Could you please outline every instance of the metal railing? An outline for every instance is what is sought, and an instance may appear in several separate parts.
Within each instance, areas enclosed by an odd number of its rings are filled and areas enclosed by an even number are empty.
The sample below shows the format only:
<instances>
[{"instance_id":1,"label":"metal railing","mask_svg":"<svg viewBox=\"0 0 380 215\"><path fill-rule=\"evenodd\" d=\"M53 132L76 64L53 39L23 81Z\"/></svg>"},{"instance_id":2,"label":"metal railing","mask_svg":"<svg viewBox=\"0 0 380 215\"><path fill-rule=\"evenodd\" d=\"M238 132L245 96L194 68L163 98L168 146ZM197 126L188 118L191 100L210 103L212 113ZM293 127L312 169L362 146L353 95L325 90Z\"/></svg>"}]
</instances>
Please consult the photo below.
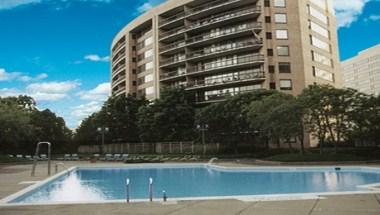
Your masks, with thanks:
<instances>
[{"instance_id":1,"label":"metal railing","mask_svg":"<svg viewBox=\"0 0 380 215\"><path fill-rule=\"evenodd\" d=\"M239 25L216 32L209 32L198 35L190 38L186 41L187 45L199 42L205 41L211 39L229 35L231 35L249 30L253 30L258 28L262 28L262 23L260 22L256 22L252 23L244 24Z\"/></svg>"},{"instance_id":2,"label":"metal railing","mask_svg":"<svg viewBox=\"0 0 380 215\"><path fill-rule=\"evenodd\" d=\"M180 19L185 17L186 16L185 12L180 12L182 13L179 13L170 17L166 18L161 18L161 19L159 23L159 25L160 27L166 24Z\"/></svg>"},{"instance_id":3,"label":"metal railing","mask_svg":"<svg viewBox=\"0 0 380 215\"><path fill-rule=\"evenodd\" d=\"M120 50L119 49L125 45L126 43L127 42L123 42L121 43L116 45L112 50L112 52L116 52Z\"/></svg>"},{"instance_id":4,"label":"metal railing","mask_svg":"<svg viewBox=\"0 0 380 215\"><path fill-rule=\"evenodd\" d=\"M172 57L167 59L160 62L161 67L176 63L181 62L186 60L186 56L184 54L183 56L177 57Z\"/></svg>"},{"instance_id":5,"label":"metal railing","mask_svg":"<svg viewBox=\"0 0 380 215\"><path fill-rule=\"evenodd\" d=\"M160 35L160 39L163 39L177 34L182 33L186 31L186 28L183 26L181 26L179 27L166 32L161 33Z\"/></svg>"},{"instance_id":6,"label":"metal railing","mask_svg":"<svg viewBox=\"0 0 380 215\"><path fill-rule=\"evenodd\" d=\"M112 62L115 63L117 62L122 58L126 56L125 50L124 52L121 52L121 54L117 54L114 58L113 56Z\"/></svg>"},{"instance_id":7,"label":"metal railing","mask_svg":"<svg viewBox=\"0 0 380 215\"><path fill-rule=\"evenodd\" d=\"M178 77L183 76L187 74L186 71L180 71L182 72L176 71L171 72L165 73L160 76L160 80L164 80L165 79Z\"/></svg>"},{"instance_id":8,"label":"metal railing","mask_svg":"<svg viewBox=\"0 0 380 215\"><path fill-rule=\"evenodd\" d=\"M206 63L200 66L194 66L188 69L188 73L194 73L212 70L228 67L240 65L244 64L257 62L264 61L264 55L258 54L252 54L254 55L250 55L232 58L225 60L212 62Z\"/></svg>"},{"instance_id":9,"label":"metal railing","mask_svg":"<svg viewBox=\"0 0 380 215\"><path fill-rule=\"evenodd\" d=\"M170 50L178 47L182 47L186 45L186 42L183 40L173 43L169 44L170 45L163 46L160 48L160 52L162 52Z\"/></svg>"},{"instance_id":10,"label":"metal railing","mask_svg":"<svg viewBox=\"0 0 380 215\"><path fill-rule=\"evenodd\" d=\"M35 176L35 171L37 164L39 154L40 146L40 145L45 144L48 146L48 158L47 156L48 162L48 174L50 177L51 171L51 143L49 142L40 142L38 143L37 144L34 159L33 165L32 168L31 175L32 177Z\"/></svg>"},{"instance_id":11,"label":"metal railing","mask_svg":"<svg viewBox=\"0 0 380 215\"><path fill-rule=\"evenodd\" d=\"M262 71L258 72L252 72L247 74L243 74L236 76L233 75L221 78L218 78L206 80L198 80L191 82L187 83L187 87L191 88L204 87L227 84L237 82L253 80L260 80L265 79L265 73Z\"/></svg>"},{"instance_id":12,"label":"metal railing","mask_svg":"<svg viewBox=\"0 0 380 215\"><path fill-rule=\"evenodd\" d=\"M204 48L204 49L188 53L187 58L191 59L192 58L202 57L205 56L213 54L216 54L224 52L238 49L242 48L249 47L257 45L261 45L264 43L260 40L250 40L248 41L239 41L239 42L223 44L219 46Z\"/></svg>"},{"instance_id":13,"label":"metal railing","mask_svg":"<svg viewBox=\"0 0 380 215\"><path fill-rule=\"evenodd\" d=\"M261 12L261 6L256 6L253 8L245 9L241 9L233 11L229 11L224 13L219 14L213 17L209 17L201 20L195 21L197 22L193 24L188 27L189 31L191 29L197 28L215 23L222 21L229 20L233 18L249 14L254 13Z\"/></svg>"},{"instance_id":14,"label":"metal railing","mask_svg":"<svg viewBox=\"0 0 380 215\"><path fill-rule=\"evenodd\" d=\"M251 90L244 90L234 91L222 93L210 95L206 95L203 97L198 97L196 101L196 103L212 102L224 100L232 96L238 95L241 94L253 92L260 89L253 89Z\"/></svg>"},{"instance_id":15,"label":"metal railing","mask_svg":"<svg viewBox=\"0 0 380 215\"><path fill-rule=\"evenodd\" d=\"M189 11L189 15L191 15L195 13L199 13L203 11L215 8L224 5L232 3L242 1L240 0L217 0L219 1L214 1L209 3L203 4L199 6L192 8Z\"/></svg>"}]
</instances>

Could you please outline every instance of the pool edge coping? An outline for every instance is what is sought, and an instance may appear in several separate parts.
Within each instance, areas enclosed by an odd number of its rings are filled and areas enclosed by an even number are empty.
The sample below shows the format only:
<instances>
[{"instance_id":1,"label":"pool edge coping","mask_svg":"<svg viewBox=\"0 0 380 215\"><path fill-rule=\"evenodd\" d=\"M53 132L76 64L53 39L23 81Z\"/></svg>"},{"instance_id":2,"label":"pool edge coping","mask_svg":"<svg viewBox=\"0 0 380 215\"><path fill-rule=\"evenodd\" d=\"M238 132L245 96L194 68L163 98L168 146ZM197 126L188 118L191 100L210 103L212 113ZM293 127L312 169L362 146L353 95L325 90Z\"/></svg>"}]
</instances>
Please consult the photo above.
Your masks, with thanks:
<instances>
[{"instance_id":1,"label":"pool edge coping","mask_svg":"<svg viewBox=\"0 0 380 215\"><path fill-rule=\"evenodd\" d=\"M274 166L257 166L238 167L224 166L207 163L187 163L183 164L177 163L168 163L160 164L130 164L127 166L116 165L94 166L79 165L71 167L63 171L22 189L0 200L0 207L32 206L64 205L91 204L118 203L126 203L126 200L114 200L92 201L57 202L21 203L9 203L25 194L66 174L77 169L83 168L84 169L109 168L128 168L132 167L137 168L141 167L148 168L164 166L168 168L175 167L209 167L220 170L231 171L235 170L248 171L252 171L253 169L264 170L268 168L296 170L309 169L326 169L339 167L347 169L345 168L367 169L380 171L380 167L360 166L340 166L336 165L326 166L280 166L282 167ZM232 199L242 201L275 201L279 198L284 198L277 201L281 201L289 200L316 199L325 196L349 195L362 194L380 194L380 183L373 183L371 184L357 185L357 187L369 190L363 191L322 192L310 193L300 193L278 194L256 195L215 196L205 197L196 197L170 198L169 202L178 201L214 200L223 200ZM149 199L134 199L130 203L149 202ZM162 202L160 198L155 198L154 202Z\"/></svg>"}]
</instances>

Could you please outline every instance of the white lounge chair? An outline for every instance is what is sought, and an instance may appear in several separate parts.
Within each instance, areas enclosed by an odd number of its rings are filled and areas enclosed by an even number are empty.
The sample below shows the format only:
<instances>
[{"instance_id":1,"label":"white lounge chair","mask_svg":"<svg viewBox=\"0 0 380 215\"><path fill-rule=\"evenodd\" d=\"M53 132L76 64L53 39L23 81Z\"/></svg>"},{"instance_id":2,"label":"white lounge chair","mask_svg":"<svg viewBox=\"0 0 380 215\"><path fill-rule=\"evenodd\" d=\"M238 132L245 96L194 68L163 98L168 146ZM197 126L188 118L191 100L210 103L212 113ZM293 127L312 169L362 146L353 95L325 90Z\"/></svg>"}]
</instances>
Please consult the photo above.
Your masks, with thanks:
<instances>
[{"instance_id":1,"label":"white lounge chair","mask_svg":"<svg viewBox=\"0 0 380 215\"><path fill-rule=\"evenodd\" d=\"M17 154L16 157L18 159L23 159L23 155Z\"/></svg>"},{"instance_id":2,"label":"white lounge chair","mask_svg":"<svg viewBox=\"0 0 380 215\"><path fill-rule=\"evenodd\" d=\"M47 157L47 155L45 154L41 154L40 156L40 160L48 160Z\"/></svg>"},{"instance_id":3,"label":"white lounge chair","mask_svg":"<svg viewBox=\"0 0 380 215\"><path fill-rule=\"evenodd\" d=\"M113 158L112 154L106 154L105 156L105 160L108 161L112 161L113 159Z\"/></svg>"},{"instance_id":4,"label":"white lounge chair","mask_svg":"<svg viewBox=\"0 0 380 215\"><path fill-rule=\"evenodd\" d=\"M79 158L78 154L72 154L71 157L72 160L78 161L79 159Z\"/></svg>"},{"instance_id":5,"label":"white lounge chair","mask_svg":"<svg viewBox=\"0 0 380 215\"><path fill-rule=\"evenodd\" d=\"M129 156L128 154L122 154L121 159L121 161L125 161L128 160Z\"/></svg>"},{"instance_id":6,"label":"white lounge chair","mask_svg":"<svg viewBox=\"0 0 380 215\"><path fill-rule=\"evenodd\" d=\"M71 155L69 154L65 154L64 156L64 160L67 161L71 160Z\"/></svg>"}]
</instances>

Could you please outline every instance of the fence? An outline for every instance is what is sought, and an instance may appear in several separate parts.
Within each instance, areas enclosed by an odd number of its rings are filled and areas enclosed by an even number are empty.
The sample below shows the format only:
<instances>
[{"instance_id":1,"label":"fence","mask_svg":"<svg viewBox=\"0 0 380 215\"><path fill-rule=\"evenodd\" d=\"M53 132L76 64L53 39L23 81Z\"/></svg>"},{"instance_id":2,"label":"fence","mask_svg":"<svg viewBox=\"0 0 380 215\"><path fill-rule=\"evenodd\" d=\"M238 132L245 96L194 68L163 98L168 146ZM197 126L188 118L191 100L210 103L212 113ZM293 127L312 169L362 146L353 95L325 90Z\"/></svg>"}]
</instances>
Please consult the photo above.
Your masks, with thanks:
<instances>
[{"instance_id":1,"label":"fence","mask_svg":"<svg viewBox=\"0 0 380 215\"><path fill-rule=\"evenodd\" d=\"M213 144L212 143L206 144L196 144L193 142L166 142L162 143L135 143L113 144L104 144L104 153L115 153L140 154L204 154L218 154L222 149L219 143ZM100 145L83 145L78 147L78 153L100 153Z\"/></svg>"}]
</instances>

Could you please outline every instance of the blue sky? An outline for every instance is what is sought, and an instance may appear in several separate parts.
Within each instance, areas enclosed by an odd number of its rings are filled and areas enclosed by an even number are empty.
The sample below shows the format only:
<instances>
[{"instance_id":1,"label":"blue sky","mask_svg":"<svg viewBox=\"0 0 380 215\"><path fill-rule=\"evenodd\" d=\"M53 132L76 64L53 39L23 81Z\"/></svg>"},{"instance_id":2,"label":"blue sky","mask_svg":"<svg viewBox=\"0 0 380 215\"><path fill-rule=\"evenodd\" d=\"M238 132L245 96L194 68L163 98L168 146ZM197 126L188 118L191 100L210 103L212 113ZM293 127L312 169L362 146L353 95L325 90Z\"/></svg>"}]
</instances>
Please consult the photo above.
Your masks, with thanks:
<instances>
[{"instance_id":1,"label":"blue sky","mask_svg":"<svg viewBox=\"0 0 380 215\"><path fill-rule=\"evenodd\" d=\"M21 94L27 94L32 96L37 100L39 108L49 108L64 117L69 127L75 128L82 119L98 109L109 94L109 50L112 39L117 32L132 19L153 6L158 4L163 0L0 0L0 96L11 96ZM340 26L338 31L340 43L340 54L342 60L352 57L359 51L380 43L380 0L335 0L338 21Z\"/></svg>"}]
</instances>

